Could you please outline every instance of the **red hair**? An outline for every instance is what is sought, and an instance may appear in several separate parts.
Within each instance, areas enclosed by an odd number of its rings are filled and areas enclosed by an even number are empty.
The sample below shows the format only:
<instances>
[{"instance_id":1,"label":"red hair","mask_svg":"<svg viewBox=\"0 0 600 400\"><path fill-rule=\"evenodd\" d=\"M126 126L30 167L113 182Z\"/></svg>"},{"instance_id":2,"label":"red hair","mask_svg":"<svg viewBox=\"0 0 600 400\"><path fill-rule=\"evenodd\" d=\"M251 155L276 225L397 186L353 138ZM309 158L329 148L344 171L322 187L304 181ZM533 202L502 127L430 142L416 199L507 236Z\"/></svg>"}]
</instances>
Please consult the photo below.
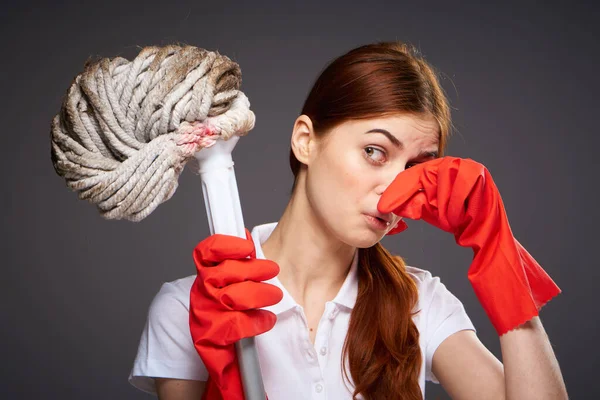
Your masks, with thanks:
<instances>
[{"instance_id":1,"label":"red hair","mask_svg":"<svg viewBox=\"0 0 600 400\"><path fill-rule=\"evenodd\" d=\"M342 359L347 360L350 374L355 385L353 400L360 394L366 399L379 399L398 398L414 400L423 399L418 380L422 359L419 343L419 333L412 319L418 296L417 285L406 271L406 266L402 258L391 254L378 242L370 248L359 249L358 296L351 315L348 333L344 345ZM316 135L324 135L338 124L354 119L363 119L401 113L433 116L439 125L439 154L443 155L451 126L450 111L447 100L433 69L419 54L415 48L400 42L383 42L357 47L332 61L314 83L301 112L311 119ZM290 165L296 179L303 166L290 149ZM349 377L342 361L343 376Z\"/></svg>"}]
</instances>

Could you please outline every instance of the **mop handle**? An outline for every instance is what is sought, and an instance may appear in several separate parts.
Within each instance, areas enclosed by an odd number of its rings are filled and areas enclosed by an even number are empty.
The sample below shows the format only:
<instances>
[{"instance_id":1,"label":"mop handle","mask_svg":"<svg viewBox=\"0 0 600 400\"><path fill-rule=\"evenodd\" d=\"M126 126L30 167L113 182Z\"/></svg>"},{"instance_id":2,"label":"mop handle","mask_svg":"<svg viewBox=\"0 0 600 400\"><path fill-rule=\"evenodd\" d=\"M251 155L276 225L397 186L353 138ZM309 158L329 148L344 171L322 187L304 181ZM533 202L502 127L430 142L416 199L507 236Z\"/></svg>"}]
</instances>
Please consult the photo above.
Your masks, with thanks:
<instances>
[{"instance_id":1,"label":"mop handle","mask_svg":"<svg viewBox=\"0 0 600 400\"><path fill-rule=\"evenodd\" d=\"M195 155L200 164L200 175L202 182L203 193L211 235L217 233L246 238L245 228L242 213L231 153L240 137L234 135L226 141L218 139L212 147L203 149ZM235 343L236 352L239 364L244 393L246 400L265 400L265 393L257 350L254 337L248 337Z\"/></svg>"}]
</instances>

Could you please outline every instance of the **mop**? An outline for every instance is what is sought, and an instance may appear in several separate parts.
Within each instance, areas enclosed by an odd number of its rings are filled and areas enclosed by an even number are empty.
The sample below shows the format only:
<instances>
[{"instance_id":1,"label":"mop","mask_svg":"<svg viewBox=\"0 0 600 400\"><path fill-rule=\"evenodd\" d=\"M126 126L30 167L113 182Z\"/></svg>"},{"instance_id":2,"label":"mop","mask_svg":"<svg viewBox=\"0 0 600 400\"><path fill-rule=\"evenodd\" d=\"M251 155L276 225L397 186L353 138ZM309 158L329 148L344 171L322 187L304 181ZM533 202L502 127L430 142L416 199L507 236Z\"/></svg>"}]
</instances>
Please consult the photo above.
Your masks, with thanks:
<instances>
[{"instance_id":1,"label":"mop","mask_svg":"<svg viewBox=\"0 0 600 400\"><path fill-rule=\"evenodd\" d=\"M84 71L75 78L68 90L59 113L53 119L51 126L51 156L55 170L79 197L94 204L104 219L124 219L137 222L145 218L160 204L171 198L178 185L178 178L187 162L191 161L201 178L204 199L211 235L216 233L246 237L231 153L240 137L245 135L254 127L255 117L247 98L240 90L241 76L239 65L221 54L191 46L144 47L133 61L118 57L85 63ZM235 344L246 400L264 400L265 394L254 338L245 338Z\"/></svg>"}]
</instances>

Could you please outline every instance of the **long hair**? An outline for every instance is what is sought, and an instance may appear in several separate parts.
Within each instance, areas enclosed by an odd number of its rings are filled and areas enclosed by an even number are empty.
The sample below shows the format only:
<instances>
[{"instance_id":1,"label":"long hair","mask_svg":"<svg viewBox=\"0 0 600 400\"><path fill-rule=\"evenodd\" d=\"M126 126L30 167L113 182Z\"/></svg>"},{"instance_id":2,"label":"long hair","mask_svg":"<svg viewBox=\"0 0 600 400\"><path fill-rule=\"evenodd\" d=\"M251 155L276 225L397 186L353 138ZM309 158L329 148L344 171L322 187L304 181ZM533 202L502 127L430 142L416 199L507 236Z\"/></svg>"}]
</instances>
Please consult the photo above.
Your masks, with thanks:
<instances>
[{"instance_id":1,"label":"long hair","mask_svg":"<svg viewBox=\"0 0 600 400\"><path fill-rule=\"evenodd\" d=\"M355 386L353 400L360 394L366 399L423 399L418 380L422 359L419 343L419 333L412 319L418 298L417 286L406 270L406 265L401 257L392 255L378 242L370 248L359 249L358 296L350 318L349 330L343 347L342 360L343 377L349 379L344 360L348 362L349 371ZM324 135L337 125L349 120L364 119L402 113L433 116L439 125L439 155L443 154L451 127L450 107L434 70L420 55L414 47L398 42L381 42L356 48L332 61L322 72L314 84L303 106L302 113L311 119L316 135ZM296 187L297 177L304 165L298 161L290 148L290 165L295 178L292 190Z\"/></svg>"}]
</instances>

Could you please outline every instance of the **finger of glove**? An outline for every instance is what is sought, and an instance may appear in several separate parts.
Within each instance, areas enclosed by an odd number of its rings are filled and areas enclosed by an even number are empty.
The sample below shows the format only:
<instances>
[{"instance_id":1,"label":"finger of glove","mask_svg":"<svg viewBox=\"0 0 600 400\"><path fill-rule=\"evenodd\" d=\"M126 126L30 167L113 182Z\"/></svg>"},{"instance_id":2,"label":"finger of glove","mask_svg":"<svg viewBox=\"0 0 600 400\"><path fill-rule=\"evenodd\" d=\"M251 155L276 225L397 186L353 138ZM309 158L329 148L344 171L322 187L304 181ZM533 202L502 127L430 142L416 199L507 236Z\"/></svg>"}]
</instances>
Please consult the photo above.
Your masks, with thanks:
<instances>
[{"instance_id":1,"label":"finger of glove","mask_svg":"<svg viewBox=\"0 0 600 400\"><path fill-rule=\"evenodd\" d=\"M385 214L388 213L393 212L412 198L422 187L420 180L423 167L418 165L402 172L396 176L392 182L384 191L377 204L378 211Z\"/></svg>"},{"instance_id":2,"label":"finger of glove","mask_svg":"<svg viewBox=\"0 0 600 400\"><path fill-rule=\"evenodd\" d=\"M416 194L405 203L396 209L394 213L413 219L421 219L446 231L456 233L474 217L466 218L467 207L469 203L476 204L479 199L478 184L485 168L480 164L472 160L453 157L444 157L436 164L422 163L427 166L423 170L420 182L423 190Z\"/></svg>"},{"instance_id":3,"label":"finger of glove","mask_svg":"<svg viewBox=\"0 0 600 400\"><path fill-rule=\"evenodd\" d=\"M440 218L437 205L438 205L434 186L426 186L427 189L415 192L408 200L396 208L393 212L402 217L417 220L421 219L431 224L444 230L448 230L448 227L444 220L440 220Z\"/></svg>"},{"instance_id":4,"label":"finger of glove","mask_svg":"<svg viewBox=\"0 0 600 400\"><path fill-rule=\"evenodd\" d=\"M193 257L196 265L202 265L207 266L217 264L226 259L243 259L249 257L255 257L255 248L254 243L247 229L245 229L246 233L246 239L229 235L215 234L210 236L202 241L194 248Z\"/></svg>"},{"instance_id":5,"label":"finger of glove","mask_svg":"<svg viewBox=\"0 0 600 400\"><path fill-rule=\"evenodd\" d=\"M437 203L430 198L428 196L426 192L422 192L417 194L407 203L398 208L395 212L399 215L416 220L421 219L426 222L447 232L453 232L453 228L448 223L447 219L442 215L440 215L440 211L437 207Z\"/></svg>"},{"instance_id":6,"label":"finger of glove","mask_svg":"<svg viewBox=\"0 0 600 400\"><path fill-rule=\"evenodd\" d=\"M389 186L385 190L378 203L378 210L383 213L394 212L405 204L412 201L413 197L420 192L429 191L437 185L437 170L439 165L450 160L455 159L455 157L444 157L431 160L417 165L398 174Z\"/></svg>"},{"instance_id":7,"label":"finger of glove","mask_svg":"<svg viewBox=\"0 0 600 400\"><path fill-rule=\"evenodd\" d=\"M227 286L221 289L215 289L214 294L215 299L220 303L225 310L229 310L240 311L265 307L279 303L283 297L283 293L281 289L271 284L262 282L245 281Z\"/></svg>"},{"instance_id":8,"label":"finger of glove","mask_svg":"<svg viewBox=\"0 0 600 400\"><path fill-rule=\"evenodd\" d=\"M401 220L400 220L395 227L390 230L386 235L390 236L393 235L400 233L408 229L408 226L405 221Z\"/></svg>"},{"instance_id":9,"label":"finger of glove","mask_svg":"<svg viewBox=\"0 0 600 400\"><path fill-rule=\"evenodd\" d=\"M239 260L224 260L218 266L206 268L199 267L197 271L199 280L206 286L217 288L222 288L235 283L246 281L254 281L258 282L271 279L279 274L280 269L277 263L271 260L263 259L250 259Z\"/></svg>"},{"instance_id":10,"label":"finger of glove","mask_svg":"<svg viewBox=\"0 0 600 400\"><path fill-rule=\"evenodd\" d=\"M441 167L438 172L438 198L442 199L443 204L440 204L440 208L444 211L444 216L448 221L449 225L457 228L465 222L466 215L469 209L476 212L471 214L470 219L480 214L479 209L483 187L486 183L485 174L485 167L481 164L469 159L458 159L453 162Z\"/></svg>"},{"instance_id":11,"label":"finger of glove","mask_svg":"<svg viewBox=\"0 0 600 400\"><path fill-rule=\"evenodd\" d=\"M449 157L443 160L438 166L436 172L436 183L430 186L425 185L425 189L429 197L429 203L435 207L435 215L433 218L439 227L446 231L455 232L463 224L466 207L466 201L471 192L472 184L473 180L472 175L473 169L471 164L464 159Z\"/></svg>"},{"instance_id":12,"label":"finger of glove","mask_svg":"<svg viewBox=\"0 0 600 400\"><path fill-rule=\"evenodd\" d=\"M471 236L480 239L494 234L499 228L499 224L508 225L505 209L499 192L489 172L483 165L469 161L460 167L459 177L455 185L456 191L454 207L456 211L454 215L449 215L450 223L457 226L456 233L461 235L461 241L466 241ZM462 197L462 203L458 203ZM462 210L458 209L462 205Z\"/></svg>"},{"instance_id":13,"label":"finger of glove","mask_svg":"<svg viewBox=\"0 0 600 400\"><path fill-rule=\"evenodd\" d=\"M205 312L205 310L194 310L194 313L190 314L190 328L193 341L196 348L200 355L215 346L227 346L236 342L244 338L256 336L272 329L277 320L276 315L268 310L254 309L245 311L219 312Z\"/></svg>"},{"instance_id":14,"label":"finger of glove","mask_svg":"<svg viewBox=\"0 0 600 400\"><path fill-rule=\"evenodd\" d=\"M412 219L421 219L446 231L457 233L461 232L467 224L478 218L483 219L481 207L482 200L493 197L493 193L483 196L484 192L489 181L493 184L485 167L473 160L454 157L445 157L420 164L399 174L383 194L378 207L381 212L387 212L391 211L400 216ZM468 215L469 208L472 212Z\"/></svg>"},{"instance_id":15,"label":"finger of glove","mask_svg":"<svg viewBox=\"0 0 600 400\"><path fill-rule=\"evenodd\" d=\"M450 157L445 157L443 161L438 165L436 173L436 183L430 187L428 183L424 184L429 204L435 208L435 212L431 212L423 216L423 219L447 231L460 235L467 226L482 223L488 216L488 210L481 210L481 201L486 199L484 193L486 182L485 175L487 171L483 165L473 160Z\"/></svg>"}]
</instances>

